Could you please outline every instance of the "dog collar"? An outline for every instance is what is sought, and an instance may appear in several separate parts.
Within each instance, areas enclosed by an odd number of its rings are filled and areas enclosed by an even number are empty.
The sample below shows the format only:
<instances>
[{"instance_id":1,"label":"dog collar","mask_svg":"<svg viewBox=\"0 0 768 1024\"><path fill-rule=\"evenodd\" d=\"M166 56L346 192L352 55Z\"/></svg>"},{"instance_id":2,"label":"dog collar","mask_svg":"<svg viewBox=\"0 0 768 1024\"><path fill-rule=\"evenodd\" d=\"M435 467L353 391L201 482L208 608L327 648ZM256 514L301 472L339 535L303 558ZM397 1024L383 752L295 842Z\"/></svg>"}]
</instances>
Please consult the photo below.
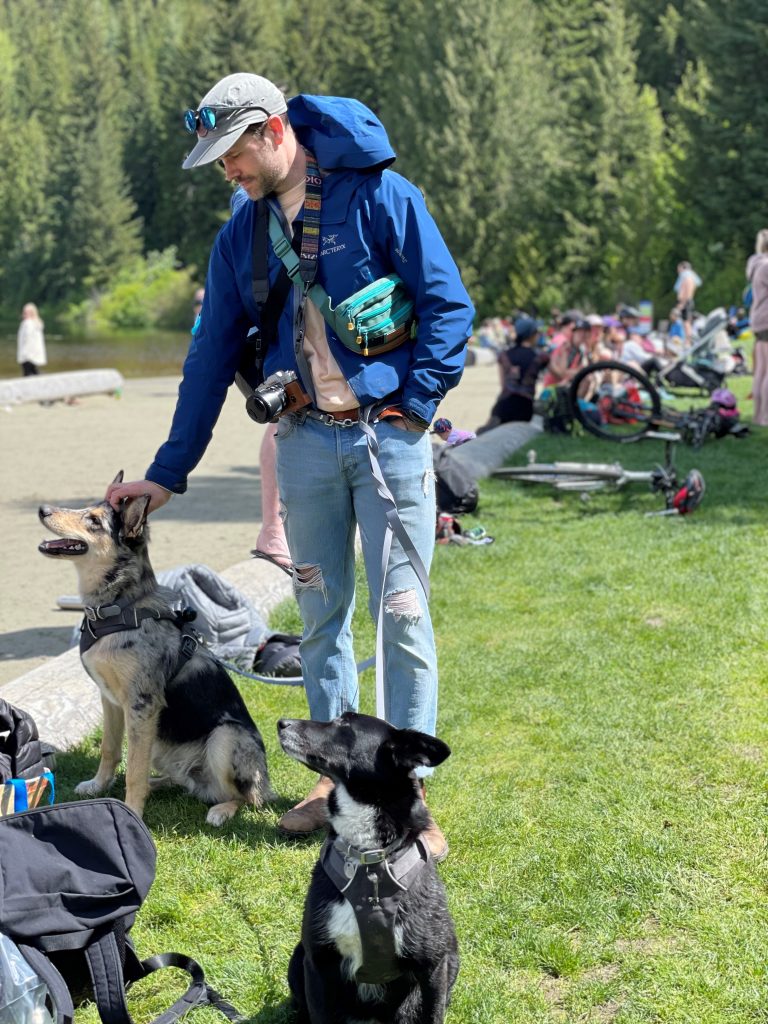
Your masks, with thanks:
<instances>
[{"instance_id":1,"label":"dog collar","mask_svg":"<svg viewBox=\"0 0 768 1024\"><path fill-rule=\"evenodd\" d=\"M353 909L360 933L362 948L362 963L355 976L357 983L382 984L399 976L398 955L395 943L395 925L401 900L431 858L428 846L419 838L404 846L400 838L385 848L362 850L346 843L339 837L327 837L320 854L320 862L326 874Z\"/></svg>"}]
</instances>

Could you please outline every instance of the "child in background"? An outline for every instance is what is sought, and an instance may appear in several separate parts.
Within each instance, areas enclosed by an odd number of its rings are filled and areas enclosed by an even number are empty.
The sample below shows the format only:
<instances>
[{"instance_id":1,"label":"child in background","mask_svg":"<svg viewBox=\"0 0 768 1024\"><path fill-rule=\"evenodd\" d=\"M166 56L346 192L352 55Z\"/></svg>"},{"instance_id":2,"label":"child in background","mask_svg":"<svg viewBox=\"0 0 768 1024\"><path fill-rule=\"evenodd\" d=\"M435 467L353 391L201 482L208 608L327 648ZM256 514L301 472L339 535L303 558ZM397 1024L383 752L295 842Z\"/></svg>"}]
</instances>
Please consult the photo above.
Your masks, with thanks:
<instances>
[{"instance_id":1,"label":"child in background","mask_svg":"<svg viewBox=\"0 0 768 1024\"><path fill-rule=\"evenodd\" d=\"M678 307L674 307L670 310L669 317L669 325L667 331L667 349L676 355L683 351L685 344L685 328Z\"/></svg>"},{"instance_id":2,"label":"child in background","mask_svg":"<svg viewBox=\"0 0 768 1024\"><path fill-rule=\"evenodd\" d=\"M432 433L437 434L448 446L452 447L457 446L475 438L476 434L471 431L461 430L453 427L452 422L446 418L438 418L434 423Z\"/></svg>"}]
</instances>

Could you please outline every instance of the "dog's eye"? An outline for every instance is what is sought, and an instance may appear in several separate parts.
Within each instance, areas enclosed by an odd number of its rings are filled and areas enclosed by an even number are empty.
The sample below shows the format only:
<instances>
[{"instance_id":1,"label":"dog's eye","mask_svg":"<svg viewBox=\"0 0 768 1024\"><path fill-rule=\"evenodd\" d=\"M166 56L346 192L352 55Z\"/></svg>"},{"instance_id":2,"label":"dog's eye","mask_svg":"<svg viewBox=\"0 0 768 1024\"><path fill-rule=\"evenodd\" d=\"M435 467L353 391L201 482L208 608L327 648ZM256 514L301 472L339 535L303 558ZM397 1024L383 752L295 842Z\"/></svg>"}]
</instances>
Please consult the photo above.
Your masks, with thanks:
<instances>
[{"instance_id":1,"label":"dog's eye","mask_svg":"<svg viewBox=\"0 0 768 1024\"><path fill-rule=\"evenodd\" d=\"M92 515L87 517L87 524L90 528L99 530L103 529L102 520L97 516Z\"/></svg>"}]
</instances>

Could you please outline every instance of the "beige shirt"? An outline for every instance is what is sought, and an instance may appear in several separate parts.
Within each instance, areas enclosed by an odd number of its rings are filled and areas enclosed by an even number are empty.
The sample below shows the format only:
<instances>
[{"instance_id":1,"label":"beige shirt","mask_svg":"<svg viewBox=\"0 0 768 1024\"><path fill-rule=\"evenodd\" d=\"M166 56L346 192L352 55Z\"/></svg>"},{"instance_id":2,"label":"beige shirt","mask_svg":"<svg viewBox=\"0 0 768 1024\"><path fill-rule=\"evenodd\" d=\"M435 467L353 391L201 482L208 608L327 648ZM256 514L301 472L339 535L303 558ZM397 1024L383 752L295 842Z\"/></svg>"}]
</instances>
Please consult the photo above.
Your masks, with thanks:
<instances>
[{"instance_id":1,"label":"beige shirt","mask_svg":"<svg viewBox=\"0 0 768 1024\"><path fill-rule=\"evenodd\" d=\"M309 364L316 396L315 403L319 409L327 411L347 410L359 407L359 402L349 386L328 346L324 318L314 302L308 298L305 308L305 332L303 350ZM278 196L280 205L291 228L294 219L303 206L305 195L305 184L302 180L296 187Z\"/></svg>"}]
</instances>

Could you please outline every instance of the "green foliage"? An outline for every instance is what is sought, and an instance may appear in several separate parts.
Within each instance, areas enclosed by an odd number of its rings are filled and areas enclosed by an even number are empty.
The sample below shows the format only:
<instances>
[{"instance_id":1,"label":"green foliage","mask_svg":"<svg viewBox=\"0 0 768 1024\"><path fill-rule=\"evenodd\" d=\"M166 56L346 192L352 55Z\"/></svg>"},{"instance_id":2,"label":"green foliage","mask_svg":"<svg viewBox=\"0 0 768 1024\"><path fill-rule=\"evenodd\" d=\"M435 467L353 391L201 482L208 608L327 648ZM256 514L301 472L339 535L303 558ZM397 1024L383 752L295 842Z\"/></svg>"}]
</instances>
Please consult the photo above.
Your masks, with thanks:
<instances>
[{"instance_id":1,"label":"green foliage","mask_svg":"<svg viewBox=\"0 0 768 1024\"><path fill-rule=\"evenodd\" d=\"M135 258L132 263L123 267L113 284L84 302L70 308L62 319L66 327L96 334L118 329L137 329L155 327L170 329L183 329L189 327L194 268L179 268L175 249L171 247L161 253L149 253L146 258Z\"/></svg>"},{"instance_id":2,"label":"green foliage","mask_svg":"<svg viewBox=\"0 0 768 1024\"><path fill-rule=\"evenodd\" d=\"M40 0L0 5L0 239L0 308L6 313L28 298L48 308L89 302L140 256L174 247L183 266L205 267L214 236L229 214L230 188L213 166L186 173L180 166L194 140L182 129L181 116L219 78L236 70L252 70L277 80L289 95L301 91L356 96L381 115L398 153L396 168L419 185L463 272L480 315L578 304L607 311L619 300L651 298L659 309L669 308L676 261L688 257L704 279L702 306L734 302L755 233L768 222L764 184L768 153L768 107L758 99L768 90L768 9L763 0L487 0L472 5L456 0L344 0L332 5L236 0Z\"/></svg>"}]
</instances>

